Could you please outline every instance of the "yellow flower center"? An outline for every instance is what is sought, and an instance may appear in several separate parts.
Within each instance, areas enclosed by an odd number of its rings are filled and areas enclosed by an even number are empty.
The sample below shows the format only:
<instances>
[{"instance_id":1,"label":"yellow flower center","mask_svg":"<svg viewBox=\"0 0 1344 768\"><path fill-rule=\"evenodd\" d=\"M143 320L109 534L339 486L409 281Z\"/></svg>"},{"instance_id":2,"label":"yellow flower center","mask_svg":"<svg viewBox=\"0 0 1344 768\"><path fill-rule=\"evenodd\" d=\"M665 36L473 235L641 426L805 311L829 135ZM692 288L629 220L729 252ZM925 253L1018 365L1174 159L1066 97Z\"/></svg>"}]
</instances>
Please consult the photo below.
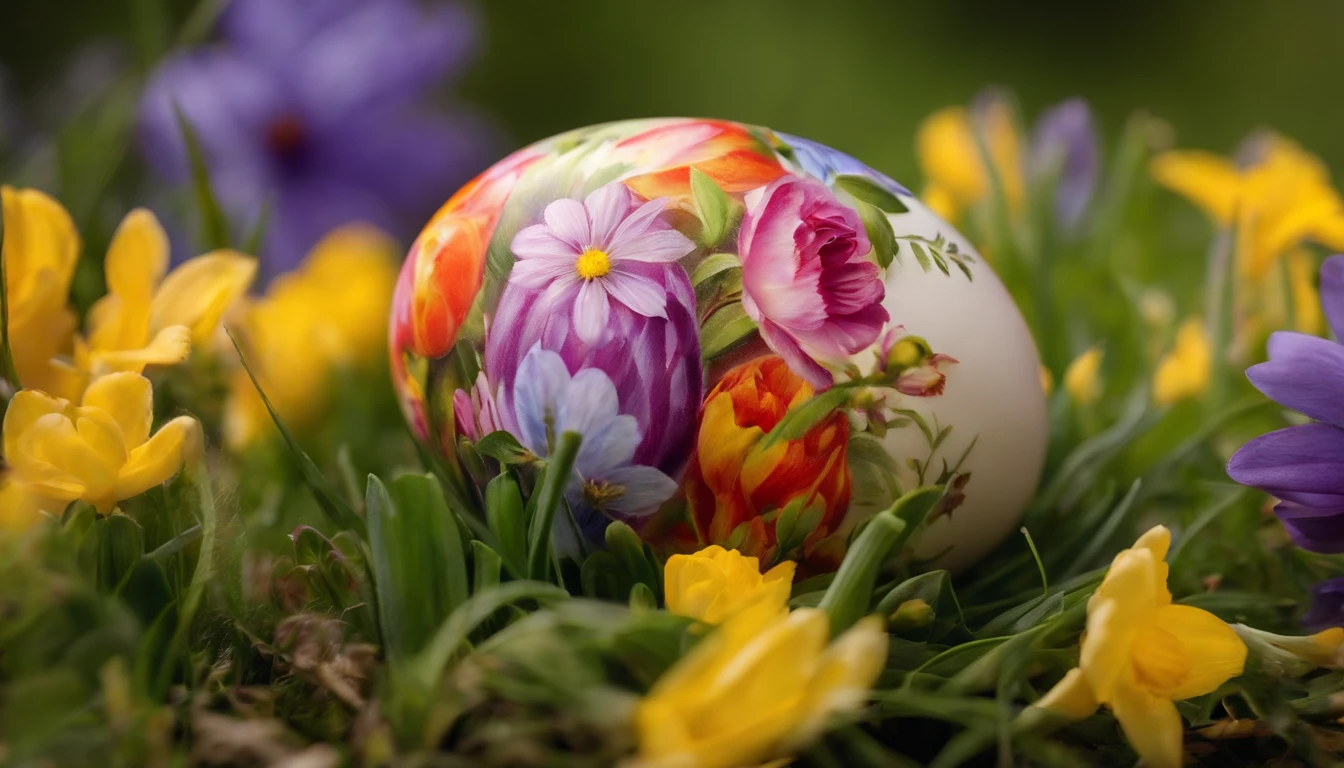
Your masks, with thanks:
<instances>
[{"instance_id":1,"label":"yellow flower center","mask_svg":"<svg viewBox=\"0 0 1344 768\"><path fill-rule=\"evenodd\" d=\"M575 266L577 274L584 280L591 280L608 274L612 268L607 252L594 248L588 248L578 256Z\"/></svg>"},{"instance_id":2,"label":"yellow flower center","mask_svg":"<svg viewBox=\"0 0 1344 768\"><path fill-rule=\"evenodd\" d=\"M1192 666L1186 647L1176 635L1164 629L1150 625L1142 628L1136 634L1132 648L1132 659L1138 683L1154 695L1163 696L1178 686L1188 674Z\"/></svg>"}]
</instances>

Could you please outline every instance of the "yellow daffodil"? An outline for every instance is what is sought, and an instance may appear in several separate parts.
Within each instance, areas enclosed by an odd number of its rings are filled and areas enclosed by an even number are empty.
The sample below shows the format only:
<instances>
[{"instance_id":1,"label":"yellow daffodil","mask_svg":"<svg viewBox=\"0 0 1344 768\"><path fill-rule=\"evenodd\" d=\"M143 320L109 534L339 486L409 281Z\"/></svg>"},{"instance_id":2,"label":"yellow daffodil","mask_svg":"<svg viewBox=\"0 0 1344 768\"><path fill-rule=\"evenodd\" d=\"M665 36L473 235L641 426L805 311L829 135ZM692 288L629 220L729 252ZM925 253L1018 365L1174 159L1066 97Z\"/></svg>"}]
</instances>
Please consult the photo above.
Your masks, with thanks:
<instances>
[{"instance_id":1,"label":"yellow daffodil","mask_svg":"<svg viewBox=\"0 0 1344 768\"><path fill-rule=\"evenodd\" d=\"M1094 346L1071 361L1065 372L1063 379L1064 389L1075 402L1081 405L1090 405L1098 399L1101 393L1100 369L1103 358L1102 348Z\"/></svg>"},{"instance_id":2,"label":"yellow daffodil","mask_svg":"<svg viewBox=\"0 0 1344 768\"><path fill-rule=\"evenodd\" d=\"M1296 245L1305 241L1318 242L1336 250L1344 249L1344 201L1332 184L1326 165L1292 141L1278 135L1268 135L1258 144L1256 161L1241 168L1230 159L1202 151L1170 151L1155 157L1151 167L1152 176L1161 184L1182 195L1200 207L1220 226L1238 232L1238 272L1244 280L1262 280L1276 261Z\"/></svg>"},{"instance_id":3,"label":"yellow daffodil","mask_svg":"<svg viewBox=\"0 0 1344 768\"><path fill-rule=\"evenodd\" d=\"M3 252L8 308L8 335L17 374L23 386L64 394L71 392L69 369L55 362L57 356L70 352L76 319L68 304L68 292L81 249L80 240L70 216L55 200L37 190L0 187L4 223Z\"/></svg>"},{"instance_id":4,"label":"yellow daffodil","mask_svg":"<svg viewBox=\"0 0 1344 768\"><path fill-rule=\"evenodd\" d=\"M165 277L169 255L168 238L152 212L138 208L126 216L115 233L106 257L105 266L108 293L90 308L88 337L76 343L76 364L92 378L116 371L140 373L146 365L176 364L187 358L193 342L203 342L214 332L224 312L246 291L256 273L256 260L234 251L220 250L184 262Z\"/></svg>"},{"instance_id":5,"label":"yellow daffodil","mask_svg":"<svg viewBox=\"0 0 1344 768\"><path fill-rule=\"evenodd\" d=\"M385 352L388 316L396 274L396 246L390 238L372 227L357 225L338 229L319 242L297 270L274 279L266 295L242 308L240 326L249 365L287 426L300 429L310 426L328 409L332 381L339 370L380 361ZM240 369L234 376L225 417L225 436L231 446L239 449L263 434L271 419L245 371Z\"/></svg>"},{"instance_id":6,"label":"yellow daffodil","mask_svg":"<svg viewBox=\"0 0 1344 768\"><path fill-rule=\"evenodd\" d=\"M861 707L886 661L888 638L878 617L866 617L831 643L828 615L817 609L800 609L786 615L767 602L759 601L748 606L695 646L656 683L648 695L637 704L634 718L639 747L638 755L626 763L626 768L668 768L686 766L701 768L739 768L776 760L784 761L818 735L831 715Z\"/></svg>"},{"instance_id":7,"label":"yellow daffodil","mask_svg":"<svg viewBox=\"0 0 1344 768\"><path fill-rule=\"evenodd\" d=\"M1173 348L1159 362L1153 378L1153 398L1159 405L1168 405L1203 393L1209 388L1212 366L1212 350L1201 318L1194 317L1185 321L1178 330Z\"/></svg>"},{"instance_id":8,"label":"yellow daffodil","mask_svg":"<svg viewBox=\"0 0 1344 768\"><path fill-rule=\"evenodd\" d=\"M1082 640L1079 665L1034 706L1075 720L1089 716L1100 704L1109 707L1132 746L1149 768L1178 768L1182 763L1182 720L1173 702L1207 694L1243 671L1247 647L1230 626L1203 609L1173 604L1166 583L1168 567L1164 561L1170 544L1170 531L1159 525L1141 536L1133 547L1116 555L1105 577L1087 605L1087 628Z\"/></svg>"},{"instance_id":9,"label":"yellow daffodil","mask_svg":"<svg viewBox=\"0 0 1344 768\"><path fill-rule=\"evenodd\" d=\"M666 607L670 612L696 619L709 624L719 624L755 601L763 601L776 606L778 611L784 611L789 598L796 565L794 561L784 561L762 575L760 571L758 558L744 556L739 552L712 545L690 555L673 555L665 564Z\"/></svg>"},{"instance_id":10,"label":"yellow daffodil","mask_svg":"<svg viewBox=\"0 0 1344 768\"><path fill-rule=\"evenodd\" d=\"M182 416L171 420L151 436L152 392L150 381L139 374L120 372L97 379L85 390L80 406L35 390L22 390L11 400L3 421L4 458L9 468L4 494L11 499L24 499L24 506L59 515L70 501L84 500L106 515L118 501L135 496L169 479L181 466L188 451L194 449L198 426L194 418Z\"/></svg>"},{"instance_id":11,"label":"yellow daffodil","mask_svg":"<svg viewBox=\"0 0 1344 768\"><path fill-rule=\"evenodd\" d=\"M991 191L990 175L977 140L978 133L988 153L1011 210L1018 210L1023 196L1023 179L1018 135L1010 105L1000 98L991 98L973 111L962 107L948 107L932 114L920 125L916 138L916 151L926 182L923 198L926 204L943 218L954 221L966 210L985 198Z\"/></svg>"}]
</instances>

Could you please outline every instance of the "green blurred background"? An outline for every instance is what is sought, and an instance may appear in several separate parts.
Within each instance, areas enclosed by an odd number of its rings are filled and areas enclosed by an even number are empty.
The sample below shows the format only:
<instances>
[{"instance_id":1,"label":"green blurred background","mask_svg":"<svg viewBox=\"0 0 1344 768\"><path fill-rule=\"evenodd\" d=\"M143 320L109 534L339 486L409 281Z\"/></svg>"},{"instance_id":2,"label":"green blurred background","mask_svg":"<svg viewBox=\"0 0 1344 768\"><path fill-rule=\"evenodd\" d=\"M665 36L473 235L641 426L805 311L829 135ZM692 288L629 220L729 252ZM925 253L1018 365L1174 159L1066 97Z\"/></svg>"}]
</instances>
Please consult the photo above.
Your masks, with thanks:
<instances>
[{"instance_id":1,"label":"green blurred background","mask_svg":"<svg viewBox=\"0 0 1344 768\"><path fill-rule=\"evenodd\" d=\"M920 118L938 107L962 102L990 83L1016 91L1027 115L1066 96L1082 95L1092 103L1109 138L1132 110L1147 109L1171 122L1179 145L1228 151L1251 129L1269 124L1316 151L1336 170L1344 167L1344 103L1330 90L1344 72L1344 3L1322 0L1274 3L1144 0L1122 3L850 0L846 2L687 0L669 4L623 0L477 2L482 22L481 54L456 93L494 118L505 135L500 150L585 124L633 116L684 115L729 117L797 133L848 151L900 179L918 183L912 139ZM132 29L127 5L155 0L3 0L0 16L0 61L22 106L41 102L76 50L91 41L155 33ZM178 18L185 18L193 3L171 0Z\"/></svg>"}]
</instances>

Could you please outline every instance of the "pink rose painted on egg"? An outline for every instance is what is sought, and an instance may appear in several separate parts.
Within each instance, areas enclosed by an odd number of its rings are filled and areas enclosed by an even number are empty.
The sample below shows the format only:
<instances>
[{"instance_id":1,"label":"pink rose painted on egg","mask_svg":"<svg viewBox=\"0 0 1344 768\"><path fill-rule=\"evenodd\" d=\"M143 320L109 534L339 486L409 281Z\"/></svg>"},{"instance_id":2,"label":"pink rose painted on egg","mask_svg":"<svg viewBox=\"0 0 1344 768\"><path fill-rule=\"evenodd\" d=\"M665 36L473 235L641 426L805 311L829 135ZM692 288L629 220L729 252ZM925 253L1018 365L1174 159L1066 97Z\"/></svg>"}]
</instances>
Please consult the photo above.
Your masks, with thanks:
<instances>
[{"instance_id":1,"label":"pink rose painted on egg","mask_svg":"<svg viewBox=\"0 0 1344 768\"><path fill-rule=\"evenodd\" d=\"M786 361L790 369L820 390L833 384L833 376L821 362L840 362L873 344L890 315L881 303L886 291L876 264L866 259L871 247L857 211L839 202L824 183L810 178L786 176L745 195L746 207L738 242L742 265L743 309L758 324L761 338Z\"/></svg>"}]
</instances>

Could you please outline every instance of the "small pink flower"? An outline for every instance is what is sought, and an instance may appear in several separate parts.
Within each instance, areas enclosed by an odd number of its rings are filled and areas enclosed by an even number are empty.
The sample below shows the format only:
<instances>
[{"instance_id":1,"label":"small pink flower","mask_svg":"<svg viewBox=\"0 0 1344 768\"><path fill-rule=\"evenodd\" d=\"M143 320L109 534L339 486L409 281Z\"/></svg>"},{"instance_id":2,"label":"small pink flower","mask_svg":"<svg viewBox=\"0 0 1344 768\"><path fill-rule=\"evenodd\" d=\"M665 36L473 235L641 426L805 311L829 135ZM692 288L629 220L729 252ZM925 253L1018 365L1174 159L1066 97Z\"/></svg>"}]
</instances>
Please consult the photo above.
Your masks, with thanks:
<instances>
[{"instance_id":1,"label":"small pink flower","mask_svg":"<svg viewBox=\"0 0 1344 768\"><path fill-rule=\"evenodd\" d=\"M623 183L613 181L590 194L583 202L561 198L546 206L543 222L520 230L510 245L516 260L508 282L527 288L543 290L542 306L573 304L574 331L583 342L596 345L606 339L611 299L619 302L641 316L665 318L667 296L661 271L695 249L694 243L659 218L666 202L660 198L641 204Z\"/></svg>"},{"instance_id":2,"label":"small pink flower","mask_svg":"<svg viewBox=\"0 0 1344 768\"><path fill-rule=\"evenodd\" d=\"M746 209L738 241L743 273L743 309L758 325L762 339L787 362L790 369L820 390L833 384L833 376L821 363L842 361L873 343L889 315L881 303L886 291L877 266L866 258L871 246L856 211L840 203L822 182L808 178L787 175L745 195Z\"/></svg>"},{"instance_id":3,"label":"small pink flower","mask_svg":"<svg viewBox=\"0 0 1344 768\"><path fill-rule=\"evenodd\" d=\"M957 360L949 355L933 352L924 338L909 334L902 324L889 327L878 342L879 369L895 378L891 385L902 394L923 397L941 395L945 387L946 375L938 367L944 364L957 364Z\"/></svg>"},{"instance_id":4,"label":"small pink flower","mask_svg":"<svg viewBox=\"0 0 1344 768\"><path fill-rule=\"evenodd\" d=\"M478 374L475 384L469 391L457 389L453 398L454 420L459 434L474 442L489 434L502 428L498 409L485 372L481 370Z\"/></svg>"}]
</instances>

